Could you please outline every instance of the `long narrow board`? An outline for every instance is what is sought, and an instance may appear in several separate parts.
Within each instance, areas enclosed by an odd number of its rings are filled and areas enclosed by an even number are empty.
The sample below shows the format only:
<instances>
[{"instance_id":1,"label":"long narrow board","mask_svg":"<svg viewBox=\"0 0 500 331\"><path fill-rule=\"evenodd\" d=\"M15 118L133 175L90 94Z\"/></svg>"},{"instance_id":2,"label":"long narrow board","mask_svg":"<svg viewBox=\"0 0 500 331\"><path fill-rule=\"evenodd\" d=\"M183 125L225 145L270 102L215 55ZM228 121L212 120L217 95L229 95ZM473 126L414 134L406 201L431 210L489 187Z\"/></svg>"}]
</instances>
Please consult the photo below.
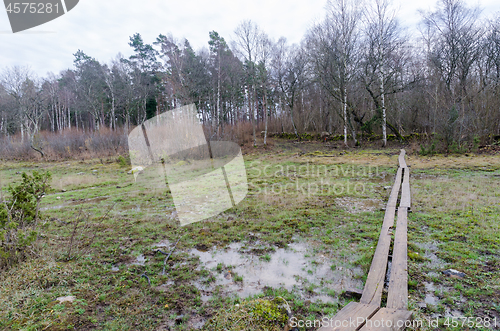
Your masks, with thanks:
<instances>
[{"instance_id":1,"label":"long narrow board","mask_svg":"<svg viewBox=\"0 0 500 331\"><path fill-rule=\"evenodd\" d=\"M386 209L379 239L363 292L360 303L351 302L340 311L331 319L322 319L322 323L327 322L328 326L323 324L318 331L346 331L405 330L406 322L411 319L412 312L407 311L407 212L410 205L409 174L405 159L405 151L401 150L399 158L399 166ZM390 280L387 308L380 308L382 292L383 289L391 239L391 232L394 222L398 197L401 188L401 201L398 211L398 219L393 257L393 267Z\"/></svg>"},{"instance_id":2,"label":"long narrow board","mask_svg":"<svg viewBox=\"0 0 500 331\"><path fill-rule=\"evenodd\" d=\"M408 283L407 260L407 208L399 207L397 215L397 222L394 245L393 252L392 265L389 283L387 302L386 308L401 309L406 310L408 303Z\"/></svg>"},{"instance_id":3,"label":"long narrow board","mask_svg":"<svg viewBox=\"0 0 500 331\"><path fill-rule=\"evenodd\" d=\"M400 207L411 208L411 199L410 186L409 173L409 169L407 166L404 170L401 196Z\"/></svg>"},{"instance_id":4,"label":"long narrow board","mask_svg":"<svg viewBox=\"0 0 500 331\"><path fill-rule=\"evenodd\" d=\"M391 190L391 192L386 207L386 213L388 208L389 207L396 207L400 189L401 189L401 184L403 175L403 171L402 168L398 168L396 175L395 181Z\"/></svg>"},{"instance_id":5,"label":"long narrow board","mask_svg":"<svg viewBox=\"0 0 500 331\"><path fill-rule=\"evenodd\" d=\"M401 149L401 151L398 159L399 163L399 167L404 168L408 167L407 166L405 159L405 155L406 153L404 149Z\"/></svg>"},{"instance_id":6,"label":"long narrow board","mask_svg":"<svg viewBox=\"0 0 500 331\"><path fill-rule=\"evenodd\" d=\"M347 305L340 311L331 319L327 320L322 320L328 325L324 325L317 331L355 331L359 330L363 326L365 321L375 315L375 314L380 308L374 305L367 305L354 302L351 302Z\"/></svg>"},{"instance_id":7,"label":"long narrow board","mask_svg":"<svg viewBox=\"0 0 500 331\"><path fill-rule=\"evenodd\" d=\"M402 170L400 167L397 173L395 182L387 205L383 223L377 246L374 254L361 299L360 298L360 303L380 306L386 271L391 240L391 231L394 224L396 206L398 193L401 185Z\"/></svg>"},{"instance_id":8,"label":"long narrow board","mask_svg":"<svg viewBox=\"0 0 500 331\"><path fill-rule=\"evenodd\" d=\"M391 309L389 308L381 308L375 315L367 320L365 324L360 330L363 331L393 331L404 330L408 320L410 320L412 316L412 312L411 311Z\"/></svg>"}]
</instances>

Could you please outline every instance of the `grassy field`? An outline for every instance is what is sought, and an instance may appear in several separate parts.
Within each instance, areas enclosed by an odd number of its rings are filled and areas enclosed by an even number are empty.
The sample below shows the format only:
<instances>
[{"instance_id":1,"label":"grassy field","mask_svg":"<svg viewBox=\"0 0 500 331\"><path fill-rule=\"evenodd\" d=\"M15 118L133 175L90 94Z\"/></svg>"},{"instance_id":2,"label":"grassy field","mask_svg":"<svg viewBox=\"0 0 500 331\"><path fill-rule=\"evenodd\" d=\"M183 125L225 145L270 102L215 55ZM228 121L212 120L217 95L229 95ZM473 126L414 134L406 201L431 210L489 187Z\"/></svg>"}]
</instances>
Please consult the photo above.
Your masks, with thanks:
<instances>
[{"instance_id":1,"label":"grassy field","mask_svg":"<svg viewBox=\"0 0 500 331\"><path fill-rule=\"evenodd\" d=\"M277 140L272 148L246 150L244 156L249 183L249 195L237 206L207 220L180 227L171 196L165 190L152 188L139 176L137 182L126 172L131 169L116 159L49 163L1 163L0 172L3 187L20 180L20 172L45 169L52 173L52 192L42 199L42 232L31 259L0 272L0 329L27 330L99 329L104 330L218 330L213 321L219 318L247 321L248 330L279 330L284 316L267 304L273 300L287 303L296 318L314 320L333 315L352 299L343 294L348 287L362 290L377 242L387 200L397 167L398 149L340 150L321 143L295 143ZM488 318L500 325L500 157L493 155L406 157L411 168L412 212L409 216L409 306L417 319L439 318L442 326L450 316ZM465 278L449 278L441 272L450 268L465 272ZM55 299L73 295L73 301L61 302ZM430 330L434 328L425 326L417 329ZM459 325L456 330L467 330Z\"/></svg>"}]
</instances>

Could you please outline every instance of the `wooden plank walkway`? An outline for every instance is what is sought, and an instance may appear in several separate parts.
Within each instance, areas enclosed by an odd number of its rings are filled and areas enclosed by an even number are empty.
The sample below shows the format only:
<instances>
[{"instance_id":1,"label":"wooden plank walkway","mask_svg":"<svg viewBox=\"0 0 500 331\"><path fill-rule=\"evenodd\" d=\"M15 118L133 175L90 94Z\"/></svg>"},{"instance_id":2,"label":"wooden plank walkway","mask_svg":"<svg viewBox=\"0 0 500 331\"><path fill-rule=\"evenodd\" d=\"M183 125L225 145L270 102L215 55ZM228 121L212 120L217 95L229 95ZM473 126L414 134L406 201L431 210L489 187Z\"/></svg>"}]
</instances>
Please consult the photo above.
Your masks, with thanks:
<instances>
[{"instance_id":1,"label":"wooden plank walkway","mask_svg":"<svg viewBox=\"0 0 500 331\"><path fill-rule=\"evenodd\" d=\"M321 327L318 331L349 331L360 330L365 331L376 330L380 331L387 330L404 330L404 323L412 318L412 312L407 310L408 298L407 245L407 214L411 204L411 198L409 182L409 169L405 160L405 151L401 150L398 160L399 166L387 205L379 239L361 298L359 303L352 302L347 305L332 318L330 325ZM398 197L401 190L401 197L397 215L397 220L389 287L386 308L380 308L387 266Z\"/></svg>"},{"instance_id":2,"label":"wooden plank walkway","mask_svg":"<svg viewBox=\"0 0 500 331\"><path fill-rule=\"evenodd\" d=\"M411 208L411 197L409 181L409 169L407 166L406 168L402 168L404 169L404 173L402 187L401 199L400 203L400 207L409 208L407 209Z\"/></svg>"},{"instance_id":3,"label":"wooden plank walkway","mask_svg":"<svg viewBox=\"0 0 500 331\"><path fill-rule=\"evenodd\" d=\"M380 306L385 277L386 273L386 269L391 241L391 232L394 225L395 212L399 189L400 189L402 173L402 169L399 167L396 177L386 209L383 223L379 239L368 275L367 279L360 302L364 304L371 304Z\"/></svg>"},{"instance_id":4,"label":"wooden plank walkway","mask_svg":"<svg viewBox=\"0 0 500 331\"><path fill-rule=\"evenodd\" d=\"M331 321L329 319L329 326L320 328L319 330L340 331L352 331L359 330L359 326L363 323L362 322L374 316L379 309L379 307L374 305L367 305L354 302L351 302L335 315Z\"/></svg>"},{"instance_id":5,"label":"wooden plank walkway","mask_svg":"<svg viewBox=\"0 0 500 331\"><path fill-rule=\"evenodd\" d=\"M392 259L392 265L389 283L387 302L386 308L403 309L407 309L408 299L408 285L407 262L407 208L402 207L400 206L398 210L397 222L395 238Z\"/></svg>"},{"instance_id":6,"label":"wooden plank walkway","mask_svg":"<svg viewBox=\"0 0 500 331\"><path fill-rule=\"evenodd\" d=\"M389 331L404 330L405 321L409 320L411 318L412 312L404 310L400 310L388 308L380 308L377 312L373 317L368 319L364 325L358 330L365 331Z\"/></svg>"}]
</instances>

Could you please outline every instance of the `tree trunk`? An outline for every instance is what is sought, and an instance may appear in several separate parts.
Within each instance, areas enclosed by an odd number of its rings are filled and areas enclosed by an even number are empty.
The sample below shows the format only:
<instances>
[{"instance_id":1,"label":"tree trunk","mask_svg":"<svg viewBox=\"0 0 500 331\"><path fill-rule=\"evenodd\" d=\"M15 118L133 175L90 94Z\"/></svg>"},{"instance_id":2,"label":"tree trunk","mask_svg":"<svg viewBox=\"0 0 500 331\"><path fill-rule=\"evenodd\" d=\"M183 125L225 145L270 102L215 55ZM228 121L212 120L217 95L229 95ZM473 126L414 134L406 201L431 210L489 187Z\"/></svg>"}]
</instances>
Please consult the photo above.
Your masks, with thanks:
<instances>
[{"instance_id":1,"label":"tree trunk","mask_svg":"<svg viewBox=\"0 0 500 331\"><path fill-rule=\"evenodd\" d=\"M264 140L264 145L267 145L267 140L268 122L267 105L267 92L265 88L264 91L264 119L265 123Z\"/></svg>"},{"instance_id":2,"label":"tree trunk","mask_svg":"<svg viewBox=\"0 0 500 331\"><path fill-rule=\"evenodd\" d=\"M71 114L70 109L69 100L67 100L67 106L68 122L68 129L71 129Z\"/></svg>"},{"instance_id":3,"label":"tree trunk","mask_svg":"<svg viewBox=\"0 0 500 331\"><path fill-rule=\"evenodd\" d=\"M343 108L344 130L344 143L346 147L350 147L348 146L347 137L347 91L346 87L344 87L343 96L343 100L342 104Z\"/></svg>"},{"instance_id":4,"label":"tree trunk","mask_svg":"<svg viewBox=\"0 0 500 331\"><path fill-rule=\"evenodd\" d=\"M387 121L386 116L385 99L384 84L384 77L382 72L380 72L380 90L381 98L382 118L382 123L383 143L383 147L386 147L387 143L387 136L386 125Z\"/></svg>"},{"instance_id":5,"label":"tree trunk","mask_svg":"<svg viewBox=\"0 0 500 331\"><path fill-rule=\"evenodd\" d=\"M252 100L248 103L252 106L250 107L251 111L252 123L253 131L253 146L255 147L257 146L256 137L256 126L255 111L253 108L253 100L255 97L255 88L256 87L252 86L253 91L252 96Z\"/></svg>"},{"instance_id":6,"label":"tree trunk","mask_svg":"<svg viewBox=\"0 0 500 331\"><path fill-rule=\"evenodd\" d=\"M300 138L298 134L296 126L294 121L293 112L293 107L294 106L290 107L290 111L292 126L295 134L297 138L297 139L301 139Z\"/></svg>"}]
</instances>

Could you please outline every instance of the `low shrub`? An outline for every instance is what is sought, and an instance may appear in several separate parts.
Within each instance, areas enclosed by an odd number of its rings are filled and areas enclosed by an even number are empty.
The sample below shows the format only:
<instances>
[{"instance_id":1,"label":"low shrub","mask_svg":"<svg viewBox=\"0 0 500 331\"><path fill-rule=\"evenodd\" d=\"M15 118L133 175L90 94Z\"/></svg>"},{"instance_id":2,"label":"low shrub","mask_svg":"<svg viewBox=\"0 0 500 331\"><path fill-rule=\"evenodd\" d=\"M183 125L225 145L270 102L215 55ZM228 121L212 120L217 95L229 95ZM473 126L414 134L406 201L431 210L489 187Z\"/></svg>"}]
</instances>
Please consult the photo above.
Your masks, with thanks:
<instances>
[{"instance_id":1,"label":"low shrub","mask_svg":"<svg viewBox=\"0 0 500 331\"><path fill-rule=\"evenodd\" d=\"M52 175L48 172L44 173L33 171L32 175L22 173L22 182L14 186L10 185L7 190L10 196L8 200L0 196L0 268L8 267L14 263L23 259L31 252L32 246L37 239L39 233L38 226L38 222L40 218L39 211L40 202L45 193L50 189L49 183Z\"/></svg>"}]
</instances>

